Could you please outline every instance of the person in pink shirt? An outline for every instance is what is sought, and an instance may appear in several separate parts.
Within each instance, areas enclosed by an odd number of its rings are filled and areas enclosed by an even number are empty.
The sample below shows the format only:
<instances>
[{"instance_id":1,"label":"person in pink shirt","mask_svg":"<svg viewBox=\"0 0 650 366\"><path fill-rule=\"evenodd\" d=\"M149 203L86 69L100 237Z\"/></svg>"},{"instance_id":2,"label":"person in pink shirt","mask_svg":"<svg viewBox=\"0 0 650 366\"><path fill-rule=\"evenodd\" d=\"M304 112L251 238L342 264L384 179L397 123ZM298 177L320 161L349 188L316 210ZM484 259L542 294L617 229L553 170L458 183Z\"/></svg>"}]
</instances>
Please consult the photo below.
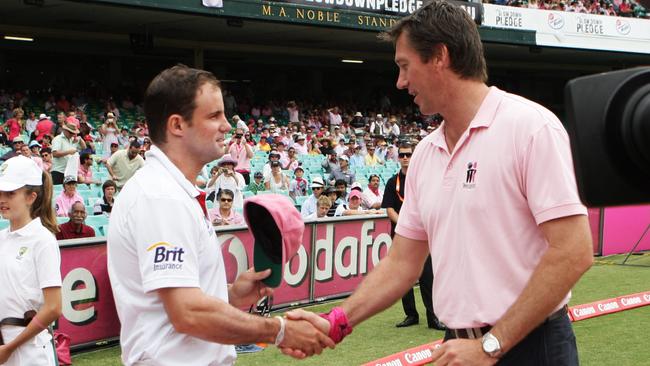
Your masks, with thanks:
<instances>
[{"instance_id":1,"label":"person in pink shirt","mask_svg":"<svg viewBox=\"0 0 650 366\"><path fill-rule=\"evenodd\" d=\"M227 189L221 189L217 195L217 201L220 205L218 207L214 207L208 211L209 218L213 225L217 226L230 225L241 225L245 223L243 216L232 209L234 195L232 191Z\"/></svg>"},{"instance_id":2,"label":"person in pink shirt","mask_svg":"<svg viewBox=\"0 0 650 366\"><path fill-rule=\"evenodd\" d=\"M36 126L36 140L40 143L45 135L51 135L55 132L53 130L54 126L54 122L50 120L48 116L44 114L40 114L38 122Z\"/></svg>"},{"instance_id":3,"label":"person in pink shirt","mask_svg":"<svg viewBox=\"0 0 650 366\"><path fill-rule=\"evenodd\" d=\"M243 176L246 184L250 184L250 161L254 155L252 148L246 141L243 136L244 132L242 129L237 129L232 138L232 140L227 152L231 157L237 161L235 171Z\"/></svg>"},{"instance_id":4,"label":"person in pink shirt","mask_svg":"<svg viewBox=\"0 0 650 366\"><path fill-rule=\"evenodd\" d=\"M20 135L21 131L23 128L25 122L23 119L24 115L24 111L20 108L15 108L13 111L13 118L7 120L3 126L8 133L8 141L13 141L16 137Z\"/></svg>"},{"instance_id":5,"label":"person in pink shirt","mask_svg":"<svg viewBox=\"0 0 650 366\"><path fill-rule=\"evenodd\" d=\"M432 361L437 365L579 365L575 338L566 309L572 287L592 264L592 243L586 211L578 196L567 133L555 115L538 104L487 85L487 68L477 26L461 7L443 0L433 0L402 19L382 36L395 44L395 61L399 69L397 88L408 90L423 115L442 114L443 124L419 143L412 156L406 181L404 200L389 253L341 305L322 317L302 311L288 312L289 318L306 318L338 342L351 332L353 326L394 304L419 277L427 256L431 254L433 277L433 304L439 319L448 326L442 346L432 350Z\"/></svg>"},{"instance_id":6,"label":"person in pink shirt","mask_svg":"<svg viewBox=\"0 0 650 366\"><path fill-rule=\"evenodd\" d=\"M80 163L78 171L78 182L89 185L91 184L95 184L100 185L102 182L93 178L93 174L92 169L93 161L91 156L87 153L82 153L79 158L80 159Z\"/></svg>"},{"instance_id":7,"label":"person in pink shirt","mask_svg":"<svg viewBox=\"0 0 650 366\"><path fill-rule=\"evenodd\" d=\"M49 172L50 172L52 164L52 153L50 148L44 148L40 151L40 155L42 160L42 167L44 171Z\"/></svg>"},{"instance_id":8,"label":"person in pink shirt","mask_svg":"<svg viewBox=\"0 0 650 366\"><path fill-rule=\"evenodd\" d=\"M73 204L76 202L85 202L81 196L77 191L77 177L72 176L68 176L64 178L64 189L56 199L55 202L55 208L56 216L67 217Z\"/></svg>"}]
</instances>

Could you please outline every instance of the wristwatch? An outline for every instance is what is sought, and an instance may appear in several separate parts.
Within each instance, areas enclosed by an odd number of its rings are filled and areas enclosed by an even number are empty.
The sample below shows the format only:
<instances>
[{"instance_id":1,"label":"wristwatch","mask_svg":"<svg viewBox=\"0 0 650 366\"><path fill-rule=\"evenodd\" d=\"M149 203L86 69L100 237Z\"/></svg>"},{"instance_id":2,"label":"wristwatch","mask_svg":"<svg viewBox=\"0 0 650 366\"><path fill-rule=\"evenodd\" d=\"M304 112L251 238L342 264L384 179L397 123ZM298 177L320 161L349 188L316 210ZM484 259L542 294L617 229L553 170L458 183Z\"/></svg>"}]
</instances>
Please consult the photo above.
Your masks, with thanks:
<instances>
[{"instance_id":1,"label":"wristwatch","mask_svg":"<svg viewBox=\"0 0 650 366\"><path fill-rule=\"evenodd\" d=\"M498 339L492 334L489 332L482 337L482 345L483 351L491 357L497 358L501 356L501 352L502 352L500 343Z\"/></svg>"}]
</instances>

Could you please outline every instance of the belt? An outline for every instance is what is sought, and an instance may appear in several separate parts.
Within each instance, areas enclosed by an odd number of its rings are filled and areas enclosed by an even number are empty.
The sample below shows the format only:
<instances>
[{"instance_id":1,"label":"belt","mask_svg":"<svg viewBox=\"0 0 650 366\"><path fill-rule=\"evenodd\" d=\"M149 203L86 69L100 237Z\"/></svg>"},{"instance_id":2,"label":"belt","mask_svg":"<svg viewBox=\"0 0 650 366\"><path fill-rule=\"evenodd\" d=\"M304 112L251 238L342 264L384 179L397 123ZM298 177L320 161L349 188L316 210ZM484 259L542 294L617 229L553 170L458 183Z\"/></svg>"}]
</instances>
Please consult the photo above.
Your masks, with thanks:
<instances>
[{"instance_id":1,"label":"belt","mask_svg":"<svg viewBox=\"0 0 650 366\"><path fill-rule=\"evenodd\" d=\"M480 338L491 330L492 326L488 324L487 326L475 328L453 329L448 329L453 338L470 339ZM568 311L568 306L565 304L563 307L546 318L545 322L549 322L560 318L567 315Z\"/></svg>"},{"instance_id":2,"label":"belt","mask_svg":"<svg viewBox=\"0 0 650 366\"><path fill-rule=\"evenodd\" d=\"M32 310L25 312L24 318L18 318L10 317L0 320L0 326L7 325L26 327L31 321L36 314L36 311ZM4 345L4 341L2 336L2 332L0 330L0 345Z\"/></svg>"}]
</instances>

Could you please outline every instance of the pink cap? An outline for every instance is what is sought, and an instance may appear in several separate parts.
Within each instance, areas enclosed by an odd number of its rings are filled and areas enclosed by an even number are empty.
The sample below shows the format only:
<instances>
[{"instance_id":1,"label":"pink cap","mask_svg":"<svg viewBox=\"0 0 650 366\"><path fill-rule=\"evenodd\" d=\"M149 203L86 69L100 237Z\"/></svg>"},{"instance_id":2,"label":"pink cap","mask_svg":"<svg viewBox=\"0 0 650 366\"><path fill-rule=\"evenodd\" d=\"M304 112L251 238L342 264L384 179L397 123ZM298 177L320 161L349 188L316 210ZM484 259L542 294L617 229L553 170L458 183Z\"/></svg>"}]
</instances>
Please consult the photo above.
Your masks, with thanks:
<instances>
[{"instance_id":1,"label":"pink cap","mask_svg":"<svg viewBox=\"0 0 650 366\"><path fill-rule=\"evenodd\" d=\"M361 192L357 190L351 190L348 196L348 200L352 199L354 197L361 198L362 196Z\"/></svg>"},{"instance_id":2,"label":"pink cap","mask_svg":"<svg viewBox=\"0 0 650 366\"><path fill-rule=\"evenodd\" d=\"M254 266L256 271L262 271L269 268L272 270L271 275L262 281L270 287L277 287L281 283L284 265L296 254L301 245L304 231L304 223L300 214L288 197L277 194L265 194L247 198L244 202L244 218L254 238Z\"/></svg>"}]
</instances>

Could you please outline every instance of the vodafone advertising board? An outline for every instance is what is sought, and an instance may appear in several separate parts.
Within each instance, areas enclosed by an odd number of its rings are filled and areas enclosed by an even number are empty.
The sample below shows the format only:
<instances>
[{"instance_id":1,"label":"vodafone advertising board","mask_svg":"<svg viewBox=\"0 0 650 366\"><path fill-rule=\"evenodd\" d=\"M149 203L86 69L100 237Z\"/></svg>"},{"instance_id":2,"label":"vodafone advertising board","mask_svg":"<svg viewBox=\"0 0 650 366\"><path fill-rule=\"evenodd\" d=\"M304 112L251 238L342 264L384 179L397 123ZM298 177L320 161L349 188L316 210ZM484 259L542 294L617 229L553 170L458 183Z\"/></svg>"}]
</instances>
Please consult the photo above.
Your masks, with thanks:
<instances>
[{"instance_id":1,"label":"vodafone advertising board","mask_svg":"<svg viewBox=\"0 0 650 366\"><path fill-rule=\"evenodd\" d=\"M389 219L373 216L351 220L318 222L306 224L301 247L296 255L284 268L283 284L275 290L274 305L312 302L324 297L345 295L353 290L361 280L387 252L391 244ZM57 324L57 330L70 336L72 346L100 343L119 336L120 324L116 312L107 270L105 237L61 241L61 257L63 313ZM253 266L253 237L246 228L217 229L225 265L228 282L234 281L238 274ZM314 251L319 260L316 267L312 266Z\"/></svg>"}]
</instances>

